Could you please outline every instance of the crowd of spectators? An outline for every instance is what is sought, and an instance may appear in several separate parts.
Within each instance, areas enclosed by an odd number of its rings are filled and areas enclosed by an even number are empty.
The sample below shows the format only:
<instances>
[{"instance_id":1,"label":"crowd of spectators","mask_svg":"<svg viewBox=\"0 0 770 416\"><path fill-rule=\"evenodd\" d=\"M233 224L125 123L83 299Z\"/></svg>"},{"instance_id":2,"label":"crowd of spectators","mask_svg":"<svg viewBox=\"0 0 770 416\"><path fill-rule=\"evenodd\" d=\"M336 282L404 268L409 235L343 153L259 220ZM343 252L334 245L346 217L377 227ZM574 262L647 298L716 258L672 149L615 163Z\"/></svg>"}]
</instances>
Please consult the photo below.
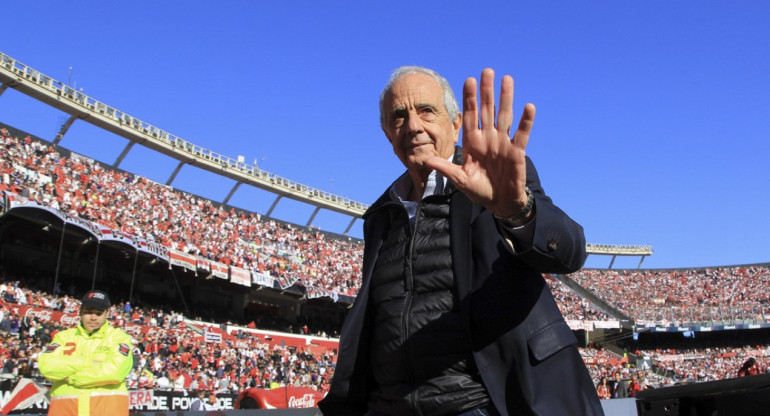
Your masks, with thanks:
<instances>
[{"instance_id":1,"label":"crowd of spectators","mask_svg":"<svg viewBox=\"0 0 770 416\"><path fill-rule=\"evenodd\" d=\"M109 170L94 160L74 154L65 158L49 144L27 137L15 138L5 129L0 128L0 162L0 192L9 191L50 207L113 229L159 243L167 247L208 258L215 261L298 282L306 287L315 287L340 294L355 296L360 285L360 266L362 259L362 242L354 239L329 237L318 230L262 219L259 214L224 207L210 201L126 172ZM611 319L560 283L553 281L552 286L567 319Z\"/></svg>"},{"instance_id":2,"label":"crowd of spectators","mask_svg":"<svg viewBox=\"0 0 770 416\"><path fill-rule=\"evenodd\" d=\"M109 320L113 326L125 328L131 323L154 329L133 337L133 349L134 367L128 377L128 387L136 389L153 389L192 392L198 390L212 391L216 393L235 393L247 387L271 387L286 385L311 388L322 392L327 391L335 360L334 344L301 346L307 339L298 337L296 345L287 345L283 342L272 342L268 332L261 333L232 330L238 336L228 337L226 332L219 342L205 342L202 332L205 324L199 325L176 312L152 308L148 309L137 308L125 303L120 303L111 308ZM77 316L80 300L66 295L59 297L25 288L22 281L0 282L0 359L2 363L0 378L30 377L40 379L36 359L56 332L67 328L52 320L41 319L35 314L20 315L17 308L22 305L55 310Z\"/></svg>"},{"instance_id":3,"label":"crowd of spectators","mask_svg":"<svg viewBox=\"0 0 770 416\"><path fill-rule=\"evenodd\" d=\"M308 387L322 392L326 391L334 371L336 341L315 347L287 346L283 342L271 341L270 336L234 326L227 331L238 336L219 342L201 342L201 325L179 313L155 308L137 308L121 302L112 308L110 318L112 325L125 328L128 323L167 330L150 331L133 339L134 367L128 378L129 388L142 389L176 390L189 393L200 390L222 393L236 393L242 389L253 386L268 388L285 385ZM719 380L737 377L742 366L751 357L755 362L744 375L770 373L770 342L760 345L747 344L742 346L716 345L700 349L683 347L639 349L621 356L595 345L580 349L593 380L609 379L612 387L617 379L630 385L632 395L636 389L659 388L679 383ZM36 358L57 332L66 328L54 322L38 319L33 314L19 315L15 306L26 305L55 310L77 316L80 301L67 295L57 296L25 288L22 281L0 282L0 363L0 378L38 377ZM209 323L213 328L220 325Z\"/></svg>"},{"instance_id":4,"label":"crowd of spectators","mask_svg":"<svg viewBox=\"0 0 770 416\"><path fill-rule=\"evenodd\" d=\"M341 294L354 296L360 284L361 243L356 240L330 237L320 231L271 220L262 220L260 214L229 208L130 173L107 169L94 160L74 154L65 158L49 144L28 137L22 138L12 137L6 129L0 129L2 171L0 175L0 191L10 191L71 215L190 254L196 254L211 260L299 282L307 287L318 287Z\"/></svg>"},{"instance_id":5,"label":"crowd of spectators","mask_svg":"<svg viewBox=\"0 0 770 416\"><path fill-rule=\"evenodd\" d=\"M593 380L598 383L603 377L613 381L618 373L624 379L630 379L634 374L644 380L644 388L659 388L684 383L724 380L750 374L738 374L741 366L753 357L754 363L751 374L770 374L770 342L763 345L749 346L737 346L718 348L660 348L636 350L625 357L619 357L598 346L591 346L581 349L581 353ZM634 362L628 361L628 356L634 356Z\"/></svg>"},{"instance_id":6,"label":"crowd of spectators","mask_svg":"<svg viewBox=\"0 0 770 416\"><path fill-rule=\"evenodd\" d=\"M227 207L129 173L110 170L91 159L74 154L64 158L52 145L32 139L12 137L6 129L0 129L0 192L8 191L70 214L172 248L221 262L354 297L360 285L361 241L331 236L320 231L263 218L258 214ZM325 390L333 370L333 352L282 346L254 336L246 330L240 340L211 344L193 341L200 335L188 327L173 335L163 332L138 338L134 347L135 367L128 379L131 387L193 390L234 391L252 385L291 384ZM674 325L686 322L718 322L766 319L770 281L770 271L765 265L727 268L672 270L580 270L569 277L642 325ZM601 348L581 349L594 379L637 376L642 387L656 387L681 381L706 381L732 377L748 355L756 356L759 372L767 372L768 345L760 345L749 348L640 350L637 356L650 358L651 368L634 368L631 363ZM2 374L36 375L35 357L55 332L62 329L53 323L15 316L7 306L0 313L0 354L3 358ZM23 281L0 286L0 293L6 305L25 304L76 314L79 301L61 292L54 295L25 289ZM157 308L139 308L121 303L110 317L118 326L137 321L151 327L172 328L191 318ZM554 279L547 280L566 319L594 321L614 319Z\"/></svg>"},{"instance_id":7,"label":"crowd of spectators","mask_svg":"<svg viewBox=\"0 0 770 416\"><path fill-rule=\"evenodd\" d=\"M627 315L632 317L637 324L644 326L677 326L695 323L706 325L769 322L770 312L770 267L758 265L694 269L656 270L607 270L585 269L572 273L569 277Z\"/></svg>"},{"instance_id":8,"label":"crowd of spectators","mask_svg":"<svg viewBox=\"0 0 770 416\"><path fill-rule=\"evenodd\" d=\"M571 289L559 281L552 277L548 277L546 280L561 312L565 319L571 320L590 321L607 321L615 319L599 309L588 300L575 294Z\"/></svg>"},{"instance_id":9,"label":"crowd of spectators","mask_svg":"<svg viewBox=\"0 0 770 416\"><path fill-rule=\"evenodd\" d=\"M672 382L697 382L721 380L738 377L741 366L752 357L756 363L753 374L765 374L770 373L770 344L762 346L752 346L717 348L691 349L661 349L643 350L639 352L650 358L655 369L670 376L665 379Z\"/></svg>"}]
</instances>

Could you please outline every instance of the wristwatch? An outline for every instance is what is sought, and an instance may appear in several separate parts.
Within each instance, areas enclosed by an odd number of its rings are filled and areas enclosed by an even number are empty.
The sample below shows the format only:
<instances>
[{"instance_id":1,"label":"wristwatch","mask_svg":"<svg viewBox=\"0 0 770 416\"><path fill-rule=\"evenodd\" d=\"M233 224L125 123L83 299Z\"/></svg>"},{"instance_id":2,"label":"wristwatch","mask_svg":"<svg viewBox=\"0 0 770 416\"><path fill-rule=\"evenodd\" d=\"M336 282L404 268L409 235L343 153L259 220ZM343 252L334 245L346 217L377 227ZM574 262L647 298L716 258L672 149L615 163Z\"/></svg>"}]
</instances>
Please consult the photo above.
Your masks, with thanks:
<instances>
[{"instance_id":1,"label":"wristwatch","mask_svg":"<svg viewBox=\"0 0 770 416\"><path fill-rule=\"evenodd\" d=\"M525 191L528 197L527 201L523 208L517 213L510 217L505 218L496 216L494 217L503 224L509 227L520 225L516 223L527 217L533 209L534 205L535 198L533 194L528 187L525 187Z\"/></svg>"}]
</instances>

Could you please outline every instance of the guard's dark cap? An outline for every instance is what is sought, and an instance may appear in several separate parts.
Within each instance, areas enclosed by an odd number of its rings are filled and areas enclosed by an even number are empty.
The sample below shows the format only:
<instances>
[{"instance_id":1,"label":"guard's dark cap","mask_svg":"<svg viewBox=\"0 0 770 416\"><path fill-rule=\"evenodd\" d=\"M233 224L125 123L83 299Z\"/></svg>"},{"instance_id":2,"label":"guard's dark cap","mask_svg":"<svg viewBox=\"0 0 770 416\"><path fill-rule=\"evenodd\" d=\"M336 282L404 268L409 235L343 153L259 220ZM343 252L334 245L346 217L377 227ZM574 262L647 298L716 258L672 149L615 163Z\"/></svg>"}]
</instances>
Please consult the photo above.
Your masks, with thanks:
<instances>
[{"instance_id":1,"label":"guard's dark cap","mask_svg":"<svg viewBox=\"0 0 770 416\"><path fill-rule=\"evenodd\" d=\"M105 310L110 308L111 304L110 300L107 294L102 291L95 290L87 292L84 296L83 295L81 308L85 308L88 307L100 310Z\"/></svg>"}]
</instances>

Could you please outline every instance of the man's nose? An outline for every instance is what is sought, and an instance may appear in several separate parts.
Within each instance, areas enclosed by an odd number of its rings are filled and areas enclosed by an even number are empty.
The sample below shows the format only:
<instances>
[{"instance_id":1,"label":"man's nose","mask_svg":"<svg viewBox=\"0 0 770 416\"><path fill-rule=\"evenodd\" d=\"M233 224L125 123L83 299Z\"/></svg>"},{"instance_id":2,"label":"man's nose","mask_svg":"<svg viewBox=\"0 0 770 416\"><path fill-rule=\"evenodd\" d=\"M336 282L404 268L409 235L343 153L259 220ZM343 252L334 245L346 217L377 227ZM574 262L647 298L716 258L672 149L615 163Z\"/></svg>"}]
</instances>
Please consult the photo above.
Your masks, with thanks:
<instances>
[{"instance_id":1,"label":"man's nose","mask_svg":"<svg viewBox=\"0 0 770 416\"><path fill-rule=\"evenodd\" d=\"M423 132L424 130L422 121L418 115L414 113L410 113L408 117L407 124L407 131L410 136L414 136Z\"/></svg>"}]
</instances>

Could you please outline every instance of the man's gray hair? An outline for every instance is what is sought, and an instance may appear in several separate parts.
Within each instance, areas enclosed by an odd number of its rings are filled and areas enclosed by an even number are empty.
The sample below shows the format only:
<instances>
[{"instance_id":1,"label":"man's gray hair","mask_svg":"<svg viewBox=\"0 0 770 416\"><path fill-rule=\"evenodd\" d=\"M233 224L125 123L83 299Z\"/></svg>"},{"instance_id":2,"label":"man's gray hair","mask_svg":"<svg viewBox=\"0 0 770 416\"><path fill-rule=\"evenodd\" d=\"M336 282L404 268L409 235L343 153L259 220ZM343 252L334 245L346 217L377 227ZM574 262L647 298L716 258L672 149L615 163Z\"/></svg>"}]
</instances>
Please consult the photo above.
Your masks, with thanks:
<instances>
[{"instance_id":1,"label":"man's gray hair","mask_svg":"<svg viewBox=\"0 0 770 416\"><path fill-rule=\"evenodd\" d=\"M452 89L448 81L442 76L435 71L421 66L402 66L393 71L388 82L383 89L381 93L379 102L381 127L385 128L387 121L387 115L385 114L384 103L385 96L395 82L404 76L417 73L425 74L430 76L441 86L443 93L443 102L449 116L452 121L459 115L460 111Z\"/></svg>"}]
</instances>

